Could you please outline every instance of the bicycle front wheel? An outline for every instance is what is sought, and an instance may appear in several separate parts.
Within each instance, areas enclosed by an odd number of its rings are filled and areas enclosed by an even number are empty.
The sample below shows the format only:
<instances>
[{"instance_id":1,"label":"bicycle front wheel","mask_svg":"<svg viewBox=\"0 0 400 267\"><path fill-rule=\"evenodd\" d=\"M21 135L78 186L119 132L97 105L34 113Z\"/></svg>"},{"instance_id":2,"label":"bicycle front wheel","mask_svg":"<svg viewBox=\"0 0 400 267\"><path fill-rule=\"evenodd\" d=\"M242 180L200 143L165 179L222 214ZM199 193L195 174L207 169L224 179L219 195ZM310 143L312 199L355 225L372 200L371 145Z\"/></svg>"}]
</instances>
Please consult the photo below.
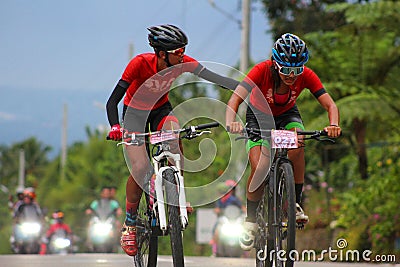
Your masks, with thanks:
<instances>
[{"instance_id":1,"label":"bicycle front wheel","mask_svg":"<svg viewBox=\"0 0 400 267\"><path fill-rule=\"evenodd\" d=\"M276 267L291 267L294 265L295 247L295 233L296 229L295 214L295 194L293 170L292 165L288 162L282 162L277 166L279 166L275 173L273 189L272 203L269 203L269 220L270 234L271 234L269 242L272 246L271 250L272 250L271 254Z\"/></svg>"},{"instance_id":2,"label":"bicycle front wheel","mask_svg":"<svg viewBox=\"0 0 400 267\"><path fill-rule=\"evenodd\" d=\"M135 267L157 267L158 242L158 236L154 234L151 229L150 222L151 219L149 215L150 215L152 211L148 209L147 202L148 204L148 194L145 200L143 196L138 210L137 229L137 239L138 253L133 258L134 263Z\"/></svg>"},{"instance_id":3,"label":"bicycle front wheel","mask_svg":"<svg viewBox=\"0 0 400 267\"><path fill-rule=\"evenodd\" d=\"M175 178L175 173L174 169L170 168L163 172L164 178L166 182L165 187L168 211L168 219L170 240L174 267L183 267L184 265L183 243L182 240L182 228L180 220L179 201L179 187Z\"/></svg>"}]
</instances>

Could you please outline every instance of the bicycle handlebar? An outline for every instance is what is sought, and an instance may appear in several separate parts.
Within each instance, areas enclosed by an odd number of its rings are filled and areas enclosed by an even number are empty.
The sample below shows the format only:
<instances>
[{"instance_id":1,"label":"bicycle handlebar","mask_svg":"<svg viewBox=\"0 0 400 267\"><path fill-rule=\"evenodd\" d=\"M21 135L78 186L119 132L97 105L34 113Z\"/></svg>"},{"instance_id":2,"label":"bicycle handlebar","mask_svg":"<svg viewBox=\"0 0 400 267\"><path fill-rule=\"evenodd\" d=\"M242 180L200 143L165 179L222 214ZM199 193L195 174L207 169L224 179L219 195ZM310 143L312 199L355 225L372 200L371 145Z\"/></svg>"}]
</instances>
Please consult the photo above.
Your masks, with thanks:
<instances>
[{"instance_id":1,"label":"bicycle handlebar","mask_svg":"<svg viewBox=\"0 0 400 267\"><path fill-rule=\"evenodd\" d=\"M196 130L200 130L209 128L218 127L220 124L217 122L212 122L210 123L202 124L195 126L194 126ZM189 128L191 127L186 127Z\"/></svg>"},{"instance_id":2,"label":"bicycle handlebar","mask_svg":"<svg viewBox=\"0 0 400 267\"><path fill-rule=\"evenodd\" d=\"M327 137L328 135L327 131L321 130L315 130L313 131L296 131L297 135L306 136L302 139L305 140L314 139L320 141L326 141L335 142L333 139L329 138L325 138L321 139L320 137ZM270 129L266 130L255 128L251 128L245 127L247 128L244 128L242 133L247 134L247 132L249 132L258 135L263 139L270 138L271 131L275 130L274 129ZM247 137L241 137L240 139L249 138Z\"/></svg>"},{"instance_id":3,"label":"bicycle handlebar","mask_svg":"<svg viewBox=\"0 0 400 267\"><path fill-rule=\"evenodd\" d=\"M129 133L125 132L124 134L126 134L134 136L135 138L140 137L144 137L164 132L169 132L177 134L184 133L188 133L184 136L183 136L179 138L191 139L201 135L202 131L201 133L197 133L198 130L202 130L210 128L218 127L220 124L217 122L210 122L212 123L208 123L190 126L183 128L175 130L163 130L154 132L138 133ZM112 140L108 135L105 140Z\"/></svg>"}]
</instances>

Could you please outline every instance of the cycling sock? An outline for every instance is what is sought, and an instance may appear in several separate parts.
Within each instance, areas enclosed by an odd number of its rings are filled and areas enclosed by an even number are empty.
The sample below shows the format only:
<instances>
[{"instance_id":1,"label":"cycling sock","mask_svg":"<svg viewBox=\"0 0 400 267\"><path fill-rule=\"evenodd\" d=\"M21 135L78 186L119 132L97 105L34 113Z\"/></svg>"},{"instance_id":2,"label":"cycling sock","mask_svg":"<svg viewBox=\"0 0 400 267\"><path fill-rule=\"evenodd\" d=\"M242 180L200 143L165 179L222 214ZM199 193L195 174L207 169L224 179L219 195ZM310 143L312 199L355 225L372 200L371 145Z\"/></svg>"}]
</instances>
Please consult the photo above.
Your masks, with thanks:
<instances>
[{"instance_id":1,"label":"cycling sock","mask_svg":"<svg viewBox=\"0 0 400 267\"><path fill-rule=\"evenodd\" d=\"M252 201L248 199L247 200L247 214L246 221L249 222L255 222L256 220L256 211L260 201Z\"/></svg>"},{"instance_id":2,"label":"cycling sock","mask_svg":"<svg viewBox=\"0 0 400 267\"><path fill-rule=\"evenodd\" d=\"M138 204L139 206L139 201L132 203L127 200L126 201L126 213L125 224L128 226L132 226L136 225L137 212Z\"/></svg>"},{"instance_id":3,"label":"cycling sock","mask_svg":"<svg viewBox=\"0 0 400 267\"><path fill-rule=\"evenodd\" d=\"M298 185L296 182L295 187L295 192L296 204L297 202L300 206L301 205L302 199L302 193L303 187L303 183L299 183Z\"/></svg>"}]
</instances>

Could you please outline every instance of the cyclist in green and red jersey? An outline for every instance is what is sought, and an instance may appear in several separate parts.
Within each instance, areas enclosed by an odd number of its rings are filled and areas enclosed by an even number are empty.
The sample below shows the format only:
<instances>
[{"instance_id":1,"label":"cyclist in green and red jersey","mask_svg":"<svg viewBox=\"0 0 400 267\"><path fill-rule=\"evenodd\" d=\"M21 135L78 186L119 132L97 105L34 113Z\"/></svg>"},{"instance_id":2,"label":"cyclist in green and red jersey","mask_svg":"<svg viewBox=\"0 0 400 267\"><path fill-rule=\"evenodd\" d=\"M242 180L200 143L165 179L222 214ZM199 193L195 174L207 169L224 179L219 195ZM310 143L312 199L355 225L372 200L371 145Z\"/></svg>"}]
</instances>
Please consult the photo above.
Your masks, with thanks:
<instances>
[{"instance_id":1,"label":"cyclist in green and red jersey","mask_svg":"<svg viewBox=\"0 0 400 267\"><path fill-rule=\"evenodd\" d=\"M329 125L324 128L330 137L339 137L341 130L339 123L339 112L337 106L325 89L318 76L310 69L303 65L309 60L308 50L304 41L294 34L287 33L282 35L273 45L271 59L260 63L253 67L245 78L236 89L234 94L230 98L226 112L226 124L230 132L239 134L243 129L242 123L235 121L238 107L250 93L249 102L246 115L246 125L250 128L273 129L304 130L303 122L296 104L296 100L302 91L306 88L311 92L321 105L328 113ZM244 226L246 230L240 241L243 249L250 250L254 244L256 209L263 194L263 187L259 186L269 168L270 161L268 144L258 137L249 134L250 138L246 144L251 166L251 172L247 182L247 218ZM296 203L296 222L308 223L308 217L301 208L301 196L304 180L305 169L304 148L289 150L289 157L293 164L295 185Z\"/></svg>"},{"instance_id":2,"label":"cyclist in green and red jersey","mask_svg":"<svg viewBox=\"0 0 400 267\"><path fill-rule=\"evenodd\" d=\"M184 54L188 39L184 32L176 26L168 24L150 27L148 36L149 44L154 49L154 53L139 54L130 61L108 100L106 107L111 130L108 135L110 139L120 140L122 135L117 106L124 96L123 116L124 120L123 128L130 132L141 132L156 131L162 129L179 129L178 120L172 112L172 107L168 99L168 95L171 85L178 76L185 72L193 73L199 77L215 83L225 88L233 90L238 85L238 81L219 75L207 69L194 59ZM152 173L151 167L146 149L142 146L127 146L126 150L130 160L131 172L126 185L126 218L122 229L121 246L127 254L132 256L137 254L136 233L136 224L137 210L142 192L142 183L144 178Z\"/></svg>"}]
</instances>

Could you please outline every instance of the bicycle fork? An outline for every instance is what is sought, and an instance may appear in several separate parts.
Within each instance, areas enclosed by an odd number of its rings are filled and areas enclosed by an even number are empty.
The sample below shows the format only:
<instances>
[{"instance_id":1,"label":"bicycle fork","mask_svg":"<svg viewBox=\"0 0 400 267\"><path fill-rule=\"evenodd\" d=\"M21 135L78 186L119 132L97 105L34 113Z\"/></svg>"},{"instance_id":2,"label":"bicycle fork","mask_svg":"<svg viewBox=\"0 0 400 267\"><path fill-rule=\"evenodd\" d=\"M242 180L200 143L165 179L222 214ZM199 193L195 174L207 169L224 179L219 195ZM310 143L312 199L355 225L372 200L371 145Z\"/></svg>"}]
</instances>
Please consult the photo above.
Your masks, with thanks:
<instances>
[{"instance_id":1,"label":"bicycle fork","mask_svg":"<svg viewBox=\"0 0 400 267\"><path fill-rule=\"evenodd\" d=\"M171 203L165 203L164 199L165 199L163 187L163 172L167 169L173 169L176 182L177 186L177 191L179 199L180 216L182 228L185 229L188 224L188 217L186 207L186 198L184 190L184 179L180 172L178 167L172 166L168 166L166 167L162 167L158 170L156 170L155 189L156 197L158 205L158 211L160 227L161 231L166 231L167 229L166 209L166 205ZM155 209L155 207L152 208Z\"/></svg>"}]
</instances>

